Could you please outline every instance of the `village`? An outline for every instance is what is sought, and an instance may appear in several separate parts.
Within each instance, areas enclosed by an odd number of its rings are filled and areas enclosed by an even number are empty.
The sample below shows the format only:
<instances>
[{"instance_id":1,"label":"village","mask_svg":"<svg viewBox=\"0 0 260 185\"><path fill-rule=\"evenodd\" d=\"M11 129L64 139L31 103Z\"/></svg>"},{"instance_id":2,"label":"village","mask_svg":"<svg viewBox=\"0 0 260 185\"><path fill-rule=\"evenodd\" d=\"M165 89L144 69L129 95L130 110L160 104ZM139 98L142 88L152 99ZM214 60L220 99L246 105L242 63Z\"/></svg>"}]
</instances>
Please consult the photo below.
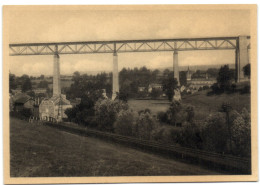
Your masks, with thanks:
<instances>
[{"instance_id":1,"label":"village","mask_svg":"<svg viewBox=\"0 0 260 185\"><path fill-rule=\"evenodd\" d=\"M20 112L24 108L30 110L32 118L37 119L57 119L58 114L60 114L62 119L66 119L67 117L64 111L68 108L74 107L80 103L80 97L76 97L75 99L66 100L66 91L70 86L73 83L72 78L74 77L67 75L66 76L62 75L60 77L60 87L63 92L60 99L56 97L60 96L57 92L53 92L53 94L57 96L52 96L52 92L53 86L53 76L45 77L42 75L38 77L29 76L31 83L30 88L25 91L26 92L22 91L22 85L17 85L15 89L10 89L10 111ZM210 68L209 72L200 70L194 71L190 70L188 65L187 71L181 71L180 73L183 77L178 91L175 91L176 94L174 100L181 100L181 96L194 93L203 90L208 89L216 82L216 78L218 69L214 68ZM167 69L163 71L155 70L156 74L155 79L153 83L147 84L143 84L146 86L138 86L138 89L136 99L160 99L165 100L167 99L166 95L163 91L163 86L162 81L170 71ZM55 107L51 111L45 112L43 107L48 103L47 99L50 99L54 103ZM105 73L106 77L106 83L111 84L111 73ZM102 96L107 99L109 95L107 94L106 89L99 89L103 91ZM91 81L91 76L88 80ZM56 111L58 110L63 112ZM57 98L50 98L55 97Z\"/></svg>"}]
</instances>

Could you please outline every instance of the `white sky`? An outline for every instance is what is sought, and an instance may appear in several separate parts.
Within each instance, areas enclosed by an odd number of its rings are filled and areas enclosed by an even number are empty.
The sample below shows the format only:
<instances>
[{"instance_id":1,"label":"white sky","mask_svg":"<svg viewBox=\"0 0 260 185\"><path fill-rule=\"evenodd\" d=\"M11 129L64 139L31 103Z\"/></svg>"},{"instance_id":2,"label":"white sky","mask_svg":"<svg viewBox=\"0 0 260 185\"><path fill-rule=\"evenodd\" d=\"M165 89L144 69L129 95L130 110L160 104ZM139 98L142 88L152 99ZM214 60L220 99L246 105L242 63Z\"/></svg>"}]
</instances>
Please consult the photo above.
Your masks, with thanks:
<instances>
[{"instance_id":1,"label":"white sky","mask_svg":"<svg viewBox=\"0 0 260 185\"><path fill-rule=\"evenodd\" d=\"M106 10L102 7L97 10L93 8L68 9L64 10L57 8L36 10L32 9L26 10L24 9L13 11L10 16L10 43L43 42L89 41L104 40L156 39L165 38L215 37L222 36L227 36L250 35L250 11L246 10L180 10L174 9L152 10L139 8L138 10L132 9L112 9ZM112 71L112 54L88 54L84 55L61 55L61 74L70 74L76 71ZM160 52L158 53L131 53L119 54L119 69L126 67L138 67L145 66L149 68L154 68L171 67L173 62L173 52ZM43 74L48 75L52 75L52 68L53 56L16 56L10 58L10 71L18 75L26 74L33 75L38 75ZM202 65L234 63L234 51L189 51L179 52L179 65Z\"/></svg>"}]
</instances>

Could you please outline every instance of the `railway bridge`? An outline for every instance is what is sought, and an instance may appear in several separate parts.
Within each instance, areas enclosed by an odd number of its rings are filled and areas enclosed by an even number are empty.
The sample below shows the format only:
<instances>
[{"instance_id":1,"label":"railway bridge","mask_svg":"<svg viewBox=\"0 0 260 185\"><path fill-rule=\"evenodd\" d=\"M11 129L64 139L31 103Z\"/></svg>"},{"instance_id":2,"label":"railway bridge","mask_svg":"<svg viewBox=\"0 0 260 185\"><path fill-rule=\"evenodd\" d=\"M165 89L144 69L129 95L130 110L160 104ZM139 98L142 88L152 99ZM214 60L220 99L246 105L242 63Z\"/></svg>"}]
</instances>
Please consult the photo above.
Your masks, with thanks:
<instances>
[{"instance_id":1,"label":"railway bridge","mask_svg":"<svg viewBox=\"0 0 260 185\"><path fill-rule=\"evenodd\" d=\"M243 67L249 62L250 36L239 36L235 37L219 37L197 38L186 38L164 39L142 40L125 40L103 41L70 42L37 43L17 43L9 44L9 56L36 55L54 55L54 71L59 72L60 55L71 54L84 54L107 53L113 54L113 84L112 93L113 91L112 99L116 98L116 93L119 92L118 59L118 54L128 52L156 52L171 51L173 52L173 56L174 78L176 78L179 84L178 52L197 50L234 50L236 74L236 82L243 80ZM59 86L59 75L55 75L53 79L54 86L53 93L60 93L60 88L54 88Z\"/></svg>"}]
</instances>

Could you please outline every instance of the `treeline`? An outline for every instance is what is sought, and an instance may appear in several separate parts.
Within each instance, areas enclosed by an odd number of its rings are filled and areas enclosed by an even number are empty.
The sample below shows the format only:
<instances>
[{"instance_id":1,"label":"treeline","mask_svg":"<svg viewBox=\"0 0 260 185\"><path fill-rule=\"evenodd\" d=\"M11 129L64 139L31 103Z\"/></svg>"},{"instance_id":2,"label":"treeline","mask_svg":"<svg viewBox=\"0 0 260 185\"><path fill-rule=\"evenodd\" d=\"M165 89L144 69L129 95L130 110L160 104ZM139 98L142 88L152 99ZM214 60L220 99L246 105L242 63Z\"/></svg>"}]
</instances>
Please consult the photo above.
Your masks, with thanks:
<instances>
[{"instance_id":1,"label":"treeline","mask_svg":"<svg viewBox=\"0 0 260 185\"><path fill-rule=\"evenodd\" d=\"M38 77L42 80L37 84L34 84L31 79L33 79L32 78L25 74L19 77L20 76L15 76L14 74L10 73L9 76L9 92L18 88L21 88L21 91L32 97L38 96L39 97L44 97L46 96L51 97L52 95L52 91L49 87L48 85L49 83L48 81L44 80L44 75L41 75L41 77ZM46 93L41 93L36 95L33 90L33 86L34 86L37 85L36 87L39 88L46 89Z\"/></svg>"},{"instance_id":2,"label":"treeline","mask_svg":"<svg viewBox=\"0 0 260 185\"><path fill-rule=\"evenodd\" d=\"M207 93L209 94L208 95L216 94L220 94L225 92L228 93L232 93L240 91L242 93L250 93L250 83L244 86L242 89L238 88L235 82L236 78L236 74L234 69L230 69L228 65L224 65L223 67L222 65L218 72L217 78L217 83L213 84L211 87L212 91ZM247 65L243 67L243 70L244 76L249 78L250 80L250 64L247 64Z\"/></svg>"}]
</instances>

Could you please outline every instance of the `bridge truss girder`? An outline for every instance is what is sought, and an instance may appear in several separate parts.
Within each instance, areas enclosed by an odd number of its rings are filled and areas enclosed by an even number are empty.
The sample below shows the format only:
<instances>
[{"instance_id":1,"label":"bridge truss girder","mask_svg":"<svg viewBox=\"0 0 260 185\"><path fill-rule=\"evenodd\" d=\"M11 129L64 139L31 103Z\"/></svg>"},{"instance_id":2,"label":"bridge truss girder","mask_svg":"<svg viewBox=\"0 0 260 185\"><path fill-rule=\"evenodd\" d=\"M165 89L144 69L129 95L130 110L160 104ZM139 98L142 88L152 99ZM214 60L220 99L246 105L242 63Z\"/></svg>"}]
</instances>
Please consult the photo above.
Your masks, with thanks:
<instances>
[{"instance_id":1,"label":"bridge truss girder","mask_svg":"<svg viewBox=\"0 0 260 185\"><path fill-rule=\"evenodd\" d=\"M151 52L174 51L181 51L204 50L221 50L238 49L238 45L237 43L238 37L225 37L221 38L208 38L186 39L172 39L150 40L137 40L115 41L107 41L85 42L70 42L48 43L36 43L14 44L10 44L9 47L11 56L24 55L43 55L66 54L79 54L102 53L113 53L136 52ZM248 43L248 48L250 48L249 37L247 37Z\"/></svg>"}]
</instances>

